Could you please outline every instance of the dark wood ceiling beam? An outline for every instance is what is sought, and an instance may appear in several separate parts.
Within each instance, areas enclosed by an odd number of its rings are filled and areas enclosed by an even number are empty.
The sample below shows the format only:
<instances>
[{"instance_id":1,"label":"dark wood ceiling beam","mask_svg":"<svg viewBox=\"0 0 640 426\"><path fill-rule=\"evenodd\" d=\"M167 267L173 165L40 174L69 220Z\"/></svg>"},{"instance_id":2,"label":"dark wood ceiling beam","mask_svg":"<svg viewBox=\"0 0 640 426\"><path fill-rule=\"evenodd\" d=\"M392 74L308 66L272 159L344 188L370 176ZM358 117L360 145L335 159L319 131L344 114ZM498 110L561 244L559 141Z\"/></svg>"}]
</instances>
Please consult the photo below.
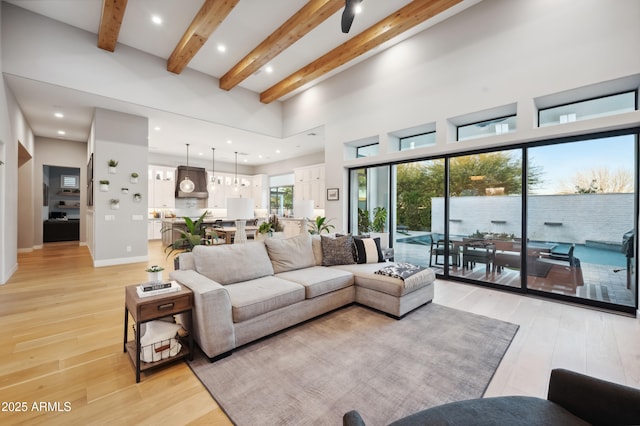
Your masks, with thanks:
<instances>
[{"instance_id":1,"label":"dark wood ceiling beam","mask_svg":"<svg viewBox=\"0 0 640 426\"><path fill-rule=\"evenodd\" d=\"M226 90L231 89L250 76L286 49L342 8L345 4L344 0L311 0L299 10L233 67L220 79L219 88Z\"/></svg>"},{"instance_id":2,"label":"dark wood ceiling beam","mask_svg":"<svg viewBox=\"0 0 640 426\"><path fill-rule=\"evenodd\" d=\"M181 73L205 43L209 37L226 18L240 0L205 0L205 1L169 58L167 62L167 70L177 74Z\"/></svg>"},{"instance_id":3,"label":"dark wood ceiling beam","mask_svg":"<svg viewBox=\"0 0 640 426\"><path fill-rule=\"evenodd\" d=\"M98 47L105 50L112 52L115 50L122 22L125 12L128 0L103 0L102 10L98 35Z\"/></svg>"},{"instance_id":4,"label":"dark wood ceiling beam","mask_svg":"<svg viewBox=\"0 0 640 426\"><path fill-rule=\"evenodd\" d=\"M264 103L269 103L280 98L382 44L421 23L454 6L463 0L415 0L377 23L361 33L282 80L260 94L260 100Z\"/></svg>"}]
</instances>

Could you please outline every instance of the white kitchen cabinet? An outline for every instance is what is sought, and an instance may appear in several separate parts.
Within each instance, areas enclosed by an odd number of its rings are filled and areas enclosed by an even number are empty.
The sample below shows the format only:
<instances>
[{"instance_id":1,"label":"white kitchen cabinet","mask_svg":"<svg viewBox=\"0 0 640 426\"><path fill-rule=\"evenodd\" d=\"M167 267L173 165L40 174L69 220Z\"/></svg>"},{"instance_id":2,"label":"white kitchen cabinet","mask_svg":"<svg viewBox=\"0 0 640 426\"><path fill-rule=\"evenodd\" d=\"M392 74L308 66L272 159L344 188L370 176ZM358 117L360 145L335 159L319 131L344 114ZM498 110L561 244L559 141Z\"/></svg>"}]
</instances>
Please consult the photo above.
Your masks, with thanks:
<instances>
[{"instance_id":1,"label":"white kitchen cabinet","mask_svg":"<svg viewBox=\"0 0 640 426\"><path fill-rule=\"evenodd\" d=\"M162 230L162 221L160 220L149 220L148 223L148 239L150 240L154 240L161 239L162 237L161 228Z\"/></svg>"},{"instance_id":2,"label":"white kitchen cabinet","mask_svg":"<svg viewBox=\"0 0 640 426\"><path fill-rule=\"evenodd\" d=\"M149 193L149 201L148 208L154 208L171 209L175 208L175 169L173 168L160 166L150 166Z\"/></svg>"},{"instance_id":3,"label":"white kitchen cabinet","mask_svg":"<svg viewBox=\"0 0 640 426\"><path fill-rule=\"evenodd\" d=\"M324 209L325 205L325 182L324 165L318 165L295 169L294 172L294 200L313 200L314 204L314 209Z\"/></svg>"}]
</instances>

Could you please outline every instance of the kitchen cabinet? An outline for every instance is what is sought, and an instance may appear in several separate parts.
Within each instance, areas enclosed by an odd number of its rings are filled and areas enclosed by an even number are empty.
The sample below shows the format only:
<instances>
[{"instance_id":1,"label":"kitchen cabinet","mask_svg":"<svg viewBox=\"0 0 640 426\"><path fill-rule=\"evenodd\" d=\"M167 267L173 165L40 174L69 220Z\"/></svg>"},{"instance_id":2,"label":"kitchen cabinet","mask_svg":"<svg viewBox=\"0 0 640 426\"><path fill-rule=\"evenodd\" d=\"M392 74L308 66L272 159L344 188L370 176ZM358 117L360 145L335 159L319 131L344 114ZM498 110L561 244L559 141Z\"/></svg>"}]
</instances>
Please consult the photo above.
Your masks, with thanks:
<instances>
[{"instance_id":1,"label":"kitchen cabinet","mask_svg":"<svg viewBox=\"0 0 640 426\"><path fill-rule=\"evenodd\" d=\"M175 208L175 169L170 167L156 166L149 166L149 197L148 208L156 208L171 209Z\"/></svg>"},{"instance_id":2,"label":"kitchen cabinet","mask_svg":"<svg viewBox=\"0 0 640 426\"><path fill-rule=\"evenodd\" d=\"M161 239L162 237L162 231L161 233L162 225L162 221L158 219L150 219L148 222L148 239L150 240L154 240Z\"/></svg>"},{"instance_id":3,"label":"kitchen cabinet","mask_svg":"<svg viewBox=\"0 0 640 426\"><path fill-rule=\"evenodd\" d=\"M323 164L319 165L295 169L294 172L294 200L313 200L314 204L314 209L324 209L325 205L325 168Z\"/></svg>"}]
</instances>

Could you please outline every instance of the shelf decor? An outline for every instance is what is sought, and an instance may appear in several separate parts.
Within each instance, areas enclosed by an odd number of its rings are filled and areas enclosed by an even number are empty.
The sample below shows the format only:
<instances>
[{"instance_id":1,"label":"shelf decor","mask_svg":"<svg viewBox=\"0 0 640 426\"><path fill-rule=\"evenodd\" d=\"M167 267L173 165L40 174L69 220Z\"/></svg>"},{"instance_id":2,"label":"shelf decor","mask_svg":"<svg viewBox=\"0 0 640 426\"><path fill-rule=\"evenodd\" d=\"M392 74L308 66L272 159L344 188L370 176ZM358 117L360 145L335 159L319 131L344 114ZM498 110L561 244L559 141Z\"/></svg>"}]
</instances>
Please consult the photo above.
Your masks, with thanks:
<instances>
[{"instance_id":1,"label":"shelf decor","mask_svg":"<svg viewBox=\"0 0 640 426\"><path fill-rule=\"evenodd\" d=\"M110 205L112 210L118 210L119 208L119 199L110 199Z\"/></svg>"},{"instance_id":2,"label":"shelf decor","mask_svg":"<svg viewBox=\"0 0 640 426\"><path fill-rule=\"evenodd\" d=\"M135 202L140 202L142 198L142 195L139 193L135 193L133 196L134 203Z\"/></svg>"},{"instance_id":3,"label":"shelf decor","mask_svg":"<svg viewBox=\"0 0 640 426\"><path fill-rule=\"evenodd\" d=\"M125 187L123 187L122 186L121 191L123 194L127 194L129 193L129 189Z\"/></svg>"},{"instance_id":4,"label":"shelf decor","mask_svg":"<svg viewBox=\"0 0 640 426\"><path fill-rule=\"evenodd\" d=\"M135 172L132 172L130 176L130 182L133 184L137 184L138 182L139 174Z\"/></svg>"},{"instance_id":5,"label":"shelf decor","mask_svg":"<svg viewBox=\"0 0 640 426\"><path fill-rule=\"evenodd\" d=\"M117 169L118 161L111 159L108 162L109 170L108 168L109 174L115 174L117 173Z\"/></svg>"},{"instance_id":6,"label":"shelf decor","mask_svg":"<svg viewBox=\"0 0 640 426\"><path fill-rule=\"evenodd\" d=\"M99 183L100 183L99 190L102 192L108 192L109 190L109 180L100 180Z\"/></svg>"}]
</instances>

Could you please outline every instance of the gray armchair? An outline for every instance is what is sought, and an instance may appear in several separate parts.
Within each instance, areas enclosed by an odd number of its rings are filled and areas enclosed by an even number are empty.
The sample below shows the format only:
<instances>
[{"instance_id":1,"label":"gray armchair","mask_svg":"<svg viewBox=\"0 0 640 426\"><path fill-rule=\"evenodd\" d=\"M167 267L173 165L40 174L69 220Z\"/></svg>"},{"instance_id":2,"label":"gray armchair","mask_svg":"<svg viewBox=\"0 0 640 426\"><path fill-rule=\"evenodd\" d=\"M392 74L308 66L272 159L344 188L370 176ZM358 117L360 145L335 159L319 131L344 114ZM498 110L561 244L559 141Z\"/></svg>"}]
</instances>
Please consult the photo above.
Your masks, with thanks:
<instances>
[{"instance_id":1,"label":"gray armchair","mask_svg":"<svg viewBox=\"0 0 640 426\"><path fill-rule=\"evenodd\" d=\"M560 426L594 424L592 425L640 425L640 389L633 388L598 379L564 369L554 369L551 373L547 399L521 396L510 396L475 399L450 403L424 410L393 422L393 426L466 425L528 425ZM343 426L366 426L358 411L350 411L343 416Z\"/></svg>"}]
</instances>

